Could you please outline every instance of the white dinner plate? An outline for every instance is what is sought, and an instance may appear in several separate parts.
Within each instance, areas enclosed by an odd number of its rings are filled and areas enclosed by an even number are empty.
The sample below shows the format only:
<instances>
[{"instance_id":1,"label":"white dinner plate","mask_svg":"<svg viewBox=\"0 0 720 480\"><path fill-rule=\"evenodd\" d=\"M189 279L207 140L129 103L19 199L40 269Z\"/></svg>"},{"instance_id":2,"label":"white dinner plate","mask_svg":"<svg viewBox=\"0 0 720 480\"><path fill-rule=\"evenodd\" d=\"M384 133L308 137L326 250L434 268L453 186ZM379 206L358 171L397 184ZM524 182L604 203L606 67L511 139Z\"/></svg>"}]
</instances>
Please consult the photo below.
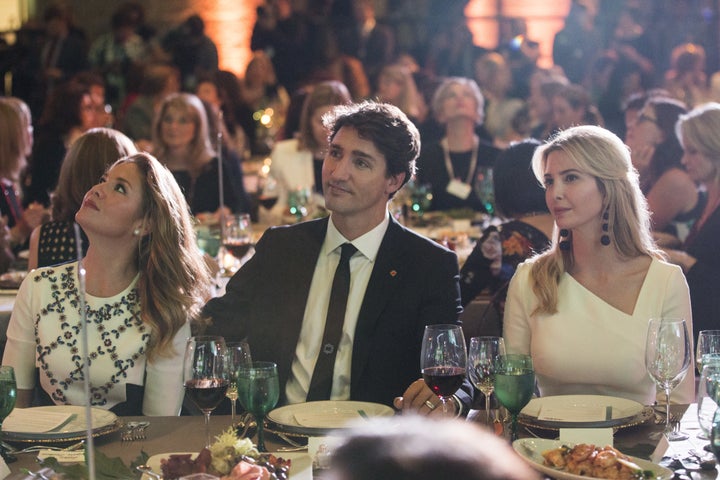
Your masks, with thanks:
<instances>
[{"instance_id":1,"label":"white dinner plate","mask_svg":"<svg viewBox=\"0 0 720 480\"><path fill-rule=\"evenodd\" d=\"M276 428L286 432L304 435L325 435L334 430L344 428L350 423L357 421L364 417L378 417L393 416L395 412L392 408L386 405L374 403L353 401L330 401L319 401L288 405L275 409L268 413L267 419L270 423L270 430Z\"/></svg>"},{"instance_id":2,"label":"white dinner plate","mask_svg":"<svg viewBox=\"0 0 720 480\"><path fill-rule=\"evenodd\" d=\"M546 428L596 428L620 426L627 423L642 413L644 408L641 403L624 398L596 395L561 395L536 398L532 399L520 413L518 419L521 423ZM538 418L542 415L543 409L554 412L552 418ZM590 412L600 412L601 417L588 417Z\"/></svg>"},{"instance_id":3,"label":"white dinner plate","mask_svg":"<svg viewBox=\"0 0 720 480\"><path fill-rule=\"evenodd\" d=\"M87 427L85 413L85 407L81 406L45 406L22 409L26 412L52 412L68 415L67 421L47 431L41 432L34 431L32 432L22 431L21 426L13 427L12 422L8 422L12 413L5 421L2 428L3 434L3 440L13 442L64 442L80 440L86 437L86 431ZM91 408L92 433L94 437L102 436L114 432L120 428L120 423L116 415L111 411L99 408Z\"/></svg>"},{"instance_id":4,"label":"white dinner plate","mask_svg":"<svg viewBox=\"0 0 720 480\"><path fill-rule=\"evenodd\" d=\"M549 476L558 480L586 480L593 477L572 474L544 465L544 460L541 453L564 445L571 446L573 445L557 440L534 438L517 439L512 445L515 451L535 469ZM673 478L674 474L671 470L646 460L628 456L632 462L636 463L641 469L653 471L655 480L669 480Z\"/></svg>"},{"instance_id":5,"label":"white dinner plate","mask_svg":"<svg viewBox=\"0 0 720 480\"><path fill-rule=\"evenodd\" d=\"M309 455L305 452L272 452L276 457L291 460L291 465L288 478L291 480L312 480L312 461ZM156 473L162 474L161 463L161 459L167 458L171 455L178 454L191 454L194 458L198 452L173 452L154 455L149 458L146 464ZM143 474L140 480L153 480L149 475Z\"/></svg>"}]
</instances>

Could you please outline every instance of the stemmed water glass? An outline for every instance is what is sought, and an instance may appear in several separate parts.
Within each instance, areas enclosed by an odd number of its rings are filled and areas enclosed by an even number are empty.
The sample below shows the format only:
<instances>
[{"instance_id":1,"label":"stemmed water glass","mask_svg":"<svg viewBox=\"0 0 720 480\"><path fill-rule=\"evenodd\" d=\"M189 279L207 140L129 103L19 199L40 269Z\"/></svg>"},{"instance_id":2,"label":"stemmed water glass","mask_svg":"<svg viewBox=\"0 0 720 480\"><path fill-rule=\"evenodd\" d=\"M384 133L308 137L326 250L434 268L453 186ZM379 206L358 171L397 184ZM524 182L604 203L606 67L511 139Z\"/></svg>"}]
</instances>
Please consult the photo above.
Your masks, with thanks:
<instances>
[{"instance_id":1,"label":"stemmed water glass","mask_svg":"<svg viewBox=\"0 0 720 480\"><path fill-rule=\"evenodd\" d=\"M506 354L498 357L495 369L495 384L494 389L499 403L507 409L511 416L511 442L517 439L517 417L521 410L528 404L532 397L535 385L535 375L531 356L522 354Z\"/></svg>"},{"instance_id":2,"label":"stemmed water glass","mask_svg":"<svg viewBox=\"0 0 720 480\"><path fill-rule=\"evenodd\" d=\"M495 371L496 362L498 357L505 354L505 347L502 337L487 336L471 337L467 369L469 380L485 395L486 424L490 425L490 408L491 396L494 389Z\"/></svg>"},{"instance_id":3,"label":"stemmed water glass","mask_svg":"<svg viewBox=\"0 0 720 480\"><path fill-rule=\"evenodd\" d=\"M238 397L242 406L254 416L256 421L258 436L257 449L261 452L266 452L264 437L264 417L276 404L279 399L279 385L277 365L271 362L252 362L251 366L242 366L238 368Z\"/></svg>"},{"instance_id":4,"label":"stemmed water glass","mask_svg":"<svg viewBox=\"0 0 720 480\"><path fill-rule=\"evenodd\" d=\"M211 413L224 398L229 385L229 370L226 366L226 346L223 336L195 336L187 340L183 368L183 377L186 394L203 413L205 417L206 448L210 446L211 442L209 430L209 422Z\"/></svg>"},{"instance_id":5,"label":"stemmed water glass","mask_svg":"<svg viewBox=\"0 0 720 480\"><path fill-rule=\"evenodd\" d=\"M703 365L708 358L720 360L720 330L703 330L699 332L698 341L696 348L696 364L697 370L700 374L702 371Z\"/></svg>"},{"instance_id":6,"label":"stemmed water glass","mask_svg":"<svg viewBox=\"0 0 720 480\"><path fill-rule=\"evenodd\" d=\"M720 388L720 362L716 361L712 361L703 366L698 388L697 405L697 413L698 421L701 431L697 438L708 440L710 436L712 425L714 415L718 408Z\"/></svg>"},{"instance_id":7,"label":"stemmed water glass","mask_svg":"<svg viewBox=\"0 0 720 480\"><path fill-rule=\"evenodd\" d=\"M467 356L463 331L459 325L438 324L438 325L426 325L422 342L421 359L421 372L426 385L440 398L444 415L448 414L447 399L454 394L463 383L466 373Z\"/></svg>"},{"instance_id":8,"label":"stemmed water glass","mask_svg":"<svg viewBox=\"0 0 720 480\"><path fill-rule=\"evenodd\" d=\"M252 362L249 344L244 341L239 342L230 342L226 343L227 350L226 353L226 360L229 371L230 383L225 396L231 401L231 423L234 427L236 416L236 404L238 397L238 390L237 386L238 378L238 374L240 367L250 366Z\"/></svg>"},{"instance_id":9,"label":"stemmed water glass","mask_svg":"<svg viewBox=\"0 0 720 480\"><path fill-rule=\"evenodd\" d=\"M0 454L7 463L9 463L17 459L8 452L1 438L2 430L2 423L5 419L12 411L15 405L17 391L14 370L12 366L0 366Z\"/></svg>"},{"instance_id":10,"label":"stemmed water glass","mask_svg":"<svg viewBox=\"0 0 720 480\"><path fill-rule=\"evenodd\" d=\"M670 392L678 386L685 376L691 363L691 353L690 340L686 323L684 319L654 318L649 321L645 355L645 363L647 371L655 383L664 390L666 398L666 420L665 433L668 441L683 440L688 438L686 433L675 431L670 424Z\"/></svg>"}]
</instances>

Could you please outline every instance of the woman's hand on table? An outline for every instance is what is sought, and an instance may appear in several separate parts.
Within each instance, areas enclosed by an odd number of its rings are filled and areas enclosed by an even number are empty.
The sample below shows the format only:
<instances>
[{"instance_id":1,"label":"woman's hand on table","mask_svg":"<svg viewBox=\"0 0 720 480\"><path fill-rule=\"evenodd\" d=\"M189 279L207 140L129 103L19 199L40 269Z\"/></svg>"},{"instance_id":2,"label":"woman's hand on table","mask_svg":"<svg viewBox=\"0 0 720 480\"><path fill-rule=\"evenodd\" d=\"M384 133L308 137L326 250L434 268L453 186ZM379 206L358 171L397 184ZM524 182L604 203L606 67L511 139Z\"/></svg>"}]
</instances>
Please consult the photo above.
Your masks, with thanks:
<instances>
[{"instance_id":1,"label":"woman's hand on table","mask_svg":"<svg viewBox=\"0 0 720 480\"><path fill-rule=\"evenodd\" d=\"M418 379L408 387L401 397L396 397L393 403L395 408L405 413L411 412L422 415L429 416L443 416L441 401L439 397L433 393L431 389L426 384L423 379ZM457 405L455 401L448 400L447 404L449 412L454 416L457 414ZM432 409L429 405L433 405Z\"/></svg>"}]
</instances>

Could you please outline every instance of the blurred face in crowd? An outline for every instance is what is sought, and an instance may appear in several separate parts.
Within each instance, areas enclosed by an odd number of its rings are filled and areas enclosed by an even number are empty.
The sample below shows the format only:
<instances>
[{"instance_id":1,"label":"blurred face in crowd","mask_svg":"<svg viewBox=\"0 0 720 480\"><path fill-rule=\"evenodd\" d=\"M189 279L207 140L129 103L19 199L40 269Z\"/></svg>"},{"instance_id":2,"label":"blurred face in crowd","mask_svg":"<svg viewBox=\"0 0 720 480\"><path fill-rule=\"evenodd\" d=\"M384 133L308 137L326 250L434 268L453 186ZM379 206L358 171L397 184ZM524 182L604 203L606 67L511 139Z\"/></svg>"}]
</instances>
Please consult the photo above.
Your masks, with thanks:
<instances>
[{"instance_id":1,"label":"blurred face in crowd","mask_svg":"<svg viewBox=\"0 0 720 480\"><path fill-rule=\"evenodd\" d=\"M530 87L530 94L528 100L528 104L531 110L533 118L537 119L542 122L547 122L552 120L553 112L552 105L548 99L542 94L539 82L531 82Z\"/></svg>"},{"instance_id":2,"label":"blurred face in crowd","mask_svg":"<svg viewBox=\"0 0 720 480\"><path fill-rule=\"evenodd\" d=\"M318 107L311 116L311 125L313 137L316 143L324 147L328 142L328 133L322 122L322 117L333 109L332 105Z\"/></svg>"},{"instance_id":3,"label":"blurred face in crowd","mask_svg":"<svg viewBox=\"0 0 720 480\"><path fill-rule=\"evenodd\" d=\"M90 129L98 126L99 118L98 106L96 101L91 94L85 94L82 98L80 108L80 113L81 127L82 131L86 131ZM103 112L104 110L104 104L103 106Z\"/></svg>"},{"instance_id":4,"label":"blurred face in crowd","mask_svg":"<svg viewBox=\"0 0 720 480\"><path fill-rule=\"evenodd\" d=\"M544 182L546 190L546 203L559 228L586 230L592 234L597 234L600 230L601 214L603 206L603 197L598 187L595 177L579 170L576 163L568 154L559 149L548 154L545 164L544 175Z\"/></svg>"},{"instance_id":5,"label":"blurred face in crowd","mask_svg":"<svg viewBox=\"0 0 720 480\"><path fill-rule=\"evenodd\" d=\"M696 182L701 183L710 183L714 182L717 175L716 165L708 156L697 149L697 147L691 144L684 138L682 144L684 147L684 154L682 158L682 163L685 167L689 176Z\"/></svg>"},{"instance_id":6,"label":"blurred face in crowd","mask_svg":"<svg viewBox=\"0 0 720 480\"><path fill-rule=\"evenodd\" d=\"M554 123L561 129L565 129L570 127L584 124L583 118L585 113L584 108L573 108L566 99L561 96L557 95L552 100L553 115Z\"/></svg>"},{"instance_id":7,"label":"blurred face in crowd","mask_svg":"<svg viewBox=\"0 0 720 480\"><path fill-rule=\"evenodd\" d=\"M202 81L197 87L196 95L202 100L207 102L212 105L216 107L221 107L221 101L219 97L217 88L215 84L211 82L207 81Z\"/></svg>"},{"instance_id":8,"label":"blurred face in crowd","mask_svg":"<svg viewBox=\"0 0 720 480\"><path fill-rule=\"evenodd\" d=\"M402 91L402 81L390 74L381 73L378 83L378 96L384 101L391 103L396 102Z\"/></svg>"},{"instance_id":9,"label":"blurred face in crowd","mask_svg":"<svg viewBox=\"0 0 720 480\"><path fill-rule=\"evenodd\" d=\"M627 135L626 143L630 148L632 152L639 152L645 148L653 148L660 144L663 140L663 134L657 125L657 121L653 106L646 106L641 110L634 123L630 125ZM633 155L633 164L639 171L643 171L649 166L650 156L646 155ZM644 164L637 164L642 161Z\"/></svg>"},{"instance_id":10,"label":"blurred face in crowd","mask_svg":"<svg viewBox=\"0 0 720 480\"><path fill-rule=\"evenodd\" d=\"M457 118L467 118L477 122L478 112L478 105L474 94L469 88L464 85L454 83L448 87L442 100L441 106L441 110L438 116L439 120L444 123Z\"/></svg>"},{"instance_id":11,"label":"blurred face in crowd","mask_svg":"<svg viewBox=\"0 0 720 480\"><path fill-rule=\"evenodd\" d=\"M189 147L194 138L196 130L195 120L190 112L175 108L169 107L165 112L161 120L161 128L162 139L169 150Z\"/></svg>"}]
</instances>

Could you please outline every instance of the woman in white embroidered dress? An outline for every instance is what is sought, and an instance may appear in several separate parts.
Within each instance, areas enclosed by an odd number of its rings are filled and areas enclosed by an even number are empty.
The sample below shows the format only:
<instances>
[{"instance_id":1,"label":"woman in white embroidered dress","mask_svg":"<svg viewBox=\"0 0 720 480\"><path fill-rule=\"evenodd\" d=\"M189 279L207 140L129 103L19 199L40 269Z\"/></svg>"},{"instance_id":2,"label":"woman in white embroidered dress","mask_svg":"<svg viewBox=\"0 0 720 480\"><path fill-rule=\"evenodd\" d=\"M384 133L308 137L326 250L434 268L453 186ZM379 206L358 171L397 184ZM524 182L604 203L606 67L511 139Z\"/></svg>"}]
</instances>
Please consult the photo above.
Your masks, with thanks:
<instances>
[{"instance_id":1,"label":"woman in white embroidered dress","mask_svg":"<svg viewBox=\"0 0 720 480\"><path fill-rule=\"evenodd\" d=\"M546 201L557 225L552 248L519 266L510 284L504 316L504 335L508 353L532 354L541 395L590 394L617 396L651 405L656 399L656 388L645 369L644 354L648 320L653 317L685 318L692 332L689 290L681 269L664 261L652 238L646 201L640 190L637 172L632 165L628 148L611 132L597 126L581 126L565 130L537 149L533 159L533 171L546 188ZM694 374L691 368L683 381L673 392L673 401L690 404L694 398Z\"/></svg>"},{"instance_id":2,"label":"woman in white embroidered dress","mask_svg":"<svg viewBox=\"0 0 720 480\"><path fill-rule=\"evenodd\" d=\"M118 160L86 195L76 218L91 242L83 262L86 272L87 327L90 349L91 404L124 415L178 415L182 403L183 393L181 366L185 343L190 334L190 322L206 299L210 283L207 269L196 246L188 206L171 173L149 154L140 153ZM24 407L34 404L86 404L83 384L78 265L74 263L38 269L29 274L20 289L7 333L8 340L2 363L15 367L18 389L17 406Z\"/></svg>"}]
</instances>

